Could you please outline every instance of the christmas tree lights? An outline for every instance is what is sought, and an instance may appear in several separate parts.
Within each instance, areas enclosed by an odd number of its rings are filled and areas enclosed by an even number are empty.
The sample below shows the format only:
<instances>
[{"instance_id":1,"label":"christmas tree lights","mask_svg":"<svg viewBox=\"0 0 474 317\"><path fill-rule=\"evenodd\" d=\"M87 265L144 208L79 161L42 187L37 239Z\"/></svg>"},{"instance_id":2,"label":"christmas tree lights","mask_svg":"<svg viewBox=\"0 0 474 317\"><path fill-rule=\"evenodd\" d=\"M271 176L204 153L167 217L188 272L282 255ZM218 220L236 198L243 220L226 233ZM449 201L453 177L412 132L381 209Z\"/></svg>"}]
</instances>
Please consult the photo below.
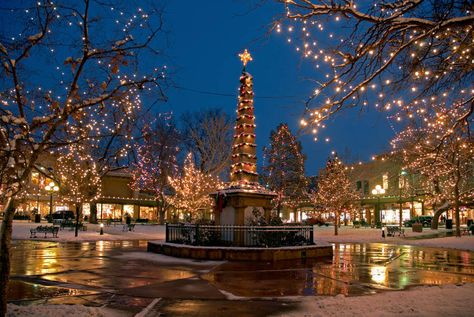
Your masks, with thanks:
<instances>
[{"instance_id":1,"label":"christmas tree lights","mask_svg":"<svg viewBox=\"0 0 474 317\"><path fill-rule=\"evenodd\" d=\"M244 66L240 81L237 115L232 149L231 182L233 186L258 186L258 175L256 166L256 159L255 128L256 126L254 122L255 118L254 114L253 99L253 79L251 75L245 71L245 66L252 58L246 49L240 56Z\"/></svg>"},{"instance_id":2,"label":"christmas tree lights","mask_svg":"<svg viewBox=\"0 0 474 317\"><path fill-rule=\"evenodd\" d=\"M280 124L275 131L271 131L270 142L270 147L265 147L264 150L265 163L263 177L270 189L278 195L272 200L279 213L283 205L293 208L297 208L304 199L307 198L307 192L308 182L305 176L305 170L304 165L305 157L302 153L302 148L301 144L291 132L287 124Z\"/></svg>"},{"instance_id":3,"label":"christmas tree lights","mask_svg":"<svg viewBox=\"0 0 474 317\"><path fill-rule=\"evenodd\" d=\"M335 235L337 235L340 221L340 215L344 208L349 207L351 203L359 198L357 194L354 190L351 182L348 176L348 169L338 157L336 153L332 158L329 158L324 169L320 172L317 183L317 191L311 193L311 199L314 205L322 212L333 213L335 218L335 226L334 224Z\"/></svg>"},{"instance_id":4,"label":"christmas tree lights","mask_svg":"<svg viewBox=\"0 0 474 317\"><path fill-rule=\"evenodd\" d=\"M201 217L205 211L210 209L213 204L213 200L210 195L210 194L223 186L219 179L208 174L203 173L196 168L195 165L192 154L190 152L185 160L182 172L174 177L170 176L168 180L171 187L174 191L174 195L168 196L169 203L177 209L185 211L194 219Z\"/></svg>"}]
</instances>

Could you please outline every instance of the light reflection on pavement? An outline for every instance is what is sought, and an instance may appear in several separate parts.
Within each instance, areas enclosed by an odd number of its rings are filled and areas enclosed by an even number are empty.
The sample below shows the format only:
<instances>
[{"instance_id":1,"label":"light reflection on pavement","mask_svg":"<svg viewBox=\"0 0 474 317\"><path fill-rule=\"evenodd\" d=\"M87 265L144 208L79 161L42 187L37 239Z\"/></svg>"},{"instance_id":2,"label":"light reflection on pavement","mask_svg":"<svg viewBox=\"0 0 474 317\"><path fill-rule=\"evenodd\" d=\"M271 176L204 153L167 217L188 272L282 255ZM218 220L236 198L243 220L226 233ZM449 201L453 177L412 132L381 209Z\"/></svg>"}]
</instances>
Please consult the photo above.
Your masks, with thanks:
<instances>
[{"instance_id":1,"label":"light reflection on pavement","mask_svg":"<svg viewBox=\"0 0 474 317\"><path fill-rule=\"evenodd\" d=\"M145 252L146 241L109 241L70 243L15 241L13 245L12 264L12 277L8 299L17 303L66 303L99 306L105 305L134 313L145 307L155 298L163 298L156 309L168 316L178 315L205 316L205 312L215 312L216 307L221 307L222 312L239 311L241 315L255 312L256 306L261 315L293 308L295 303L276 302L261 300L270 297L330 295L344 294L350 296L364 295L387 290L396 290L418 285L457 284L467 282L474 283L474 252L379 244L335 244L334 257L314 260L267 263L247 263L227 262L216 267L207 263L197 266L166 262L162 263L120 256L130 252ZM239 306L238 301L228 301L223 293L230 294L246 300L246 308Z\"/></svg>"}]
</instances>

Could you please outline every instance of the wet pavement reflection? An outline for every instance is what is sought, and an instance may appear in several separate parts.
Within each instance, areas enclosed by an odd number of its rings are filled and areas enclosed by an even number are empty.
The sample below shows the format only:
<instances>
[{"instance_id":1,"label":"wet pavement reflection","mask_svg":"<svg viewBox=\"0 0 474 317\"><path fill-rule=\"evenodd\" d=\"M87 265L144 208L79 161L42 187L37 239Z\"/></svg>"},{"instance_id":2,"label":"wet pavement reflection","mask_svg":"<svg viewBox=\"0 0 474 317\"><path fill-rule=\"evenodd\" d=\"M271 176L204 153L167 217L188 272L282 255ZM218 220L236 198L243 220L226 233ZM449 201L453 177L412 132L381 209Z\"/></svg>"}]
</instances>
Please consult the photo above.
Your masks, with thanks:
<instances>
[{"instance_id":1,"label":"wet pavement reflection","mask_svg":"<svg viewBox=\"0 0 474 317\"><path fill-rule=\"evenodd\" d=\"M169 261L159 262L142 259L146 248L146 241L106 241L75 243L41 242L31 241L15 241L13 246L12 263L12 278L8 295L10 301L20 303L42 302L55 303L74 303L97 306L106 305L134 312L146 306L156 297L163 298L161 309L180 315L185 308L218 304L225 310L226 298L221 291L237 296L256 299L264 297L329 295L344 294L350 296L364 295L387 290L397 290L419 285L456 284L467 282L474 283L474 252L380 244L334 244L334 257L313 260L266 263L245 263L229 262L218 265L205 262L198 265ZM128 256L135 254L143 255L138 257Z\"/></svg>"},{"instance_id":2,"label":"wet pavement reflection","mask_svg":"<svg viewBox=\"0 0 474 317\"><path fill-rule=\"evenodd\" d=\"M300 262L258 263L226 263L204 277L219 288L239 296L251 297L274 296L289 296L332 295L343 294L348 296L369 294L383 290L400 290L411 286L422 285L456 284L467 282L474 282L474 258L472 252L423 248L407 246L398 246L375 243L371 244L335 244L334 249L334 256L330 258Z\"/></svg>"}]
</instances>

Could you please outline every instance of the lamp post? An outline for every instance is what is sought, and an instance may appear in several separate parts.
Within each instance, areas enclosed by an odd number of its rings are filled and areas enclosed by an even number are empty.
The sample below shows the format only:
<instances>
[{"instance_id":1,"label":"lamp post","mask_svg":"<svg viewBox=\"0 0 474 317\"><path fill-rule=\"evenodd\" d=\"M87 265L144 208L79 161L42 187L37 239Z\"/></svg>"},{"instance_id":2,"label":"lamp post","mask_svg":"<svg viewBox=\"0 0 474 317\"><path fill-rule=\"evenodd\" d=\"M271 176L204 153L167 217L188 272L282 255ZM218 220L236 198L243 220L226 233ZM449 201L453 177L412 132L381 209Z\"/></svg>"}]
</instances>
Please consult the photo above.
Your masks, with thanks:
<instances>
[{"instance_id":1,"label":"lamp post","mask_svg":"<svg viewBox=\"0 0 474 317\"><path fill-rule=\"evenodd\" d=\"M52 222L52 218L53 200L53 193L57 192L59 191L59 187L53 182L55 181L51 181L48 185L45 186L45 190L50 194L50 208L49 217L51 220Z\"/></svg>"},{"instance_id":2,"label":"lamp post","mask_svg":"<svg viewBox=\"0 0 474 317\"><path fill-rule=\"evenodd\" d=\"M405 189L406 181L404 177L404 176L408 174L405 170L402 170L399 177L400 177L399 184L399 222L400 232L402 232L402 225L403 217L402 212L403 214L402 201L402 190Z\"/></svg>"},{"instance_id":3,"label":"lamp post","mask_svg":"<svg viewBox=\"0 0 474 317\"><path fill-rule=\"evenodd\" d=\"M377 221L378 219L380 223L380 195L384 194L385 193L385 189L383 189L381 185L376 185L374 189L372 190L372 194L376 196L377 198L377 206L375 214L375 218L376 224L377 226Z\"/></svg>"}]
</instances>

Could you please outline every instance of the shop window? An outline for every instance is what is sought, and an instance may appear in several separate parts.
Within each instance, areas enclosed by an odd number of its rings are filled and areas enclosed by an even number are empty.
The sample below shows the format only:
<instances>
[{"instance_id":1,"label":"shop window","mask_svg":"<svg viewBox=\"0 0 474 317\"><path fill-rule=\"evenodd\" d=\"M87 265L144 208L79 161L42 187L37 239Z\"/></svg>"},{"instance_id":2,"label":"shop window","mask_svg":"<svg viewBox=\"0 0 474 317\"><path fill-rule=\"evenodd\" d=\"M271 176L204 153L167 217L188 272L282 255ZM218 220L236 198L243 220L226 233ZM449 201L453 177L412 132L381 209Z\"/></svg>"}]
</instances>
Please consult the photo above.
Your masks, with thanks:
<instances>
[{"instance_id":1,"label":"shop window","mask_svg":"<svg viewBox=\"0 0 474 317\"><path fill-rule=\"evenodd\" d=\"M363 191L365 195L368 195L370 191L369 186L369 182L366 180L364 180L363 183Z\"/></svg>"},{"instance_id":2,"label":"shop window","mask_svg":"<svg viewBox=\"0 0 474 317\"><path fill-rule=\"evenodd\" d=\"M38 172L32 172L31 176L31 180L32 184L37 185L39 185L40 181L40 176Z\"/></svg>"},{"instance_id":3,"label":"shop window","mask_svg":"<svg viewBox=\"0 0 474 317\"><path fill-rule=\"evenodd\" d=\"M389 186L388 177L388 173L385 173L382 175L382 179L383 189L387 190Z\"/></svg>"},{"instance_id":4,"label":"shop window","mask_svg":"<svg viewBox=\"0 0 474 317\"><path fill-rule=\"evenodd\" d=\"M140 219L156 220L156 209L157 208L153 207L140 206Z\"/></svg>"}]
</instances>

